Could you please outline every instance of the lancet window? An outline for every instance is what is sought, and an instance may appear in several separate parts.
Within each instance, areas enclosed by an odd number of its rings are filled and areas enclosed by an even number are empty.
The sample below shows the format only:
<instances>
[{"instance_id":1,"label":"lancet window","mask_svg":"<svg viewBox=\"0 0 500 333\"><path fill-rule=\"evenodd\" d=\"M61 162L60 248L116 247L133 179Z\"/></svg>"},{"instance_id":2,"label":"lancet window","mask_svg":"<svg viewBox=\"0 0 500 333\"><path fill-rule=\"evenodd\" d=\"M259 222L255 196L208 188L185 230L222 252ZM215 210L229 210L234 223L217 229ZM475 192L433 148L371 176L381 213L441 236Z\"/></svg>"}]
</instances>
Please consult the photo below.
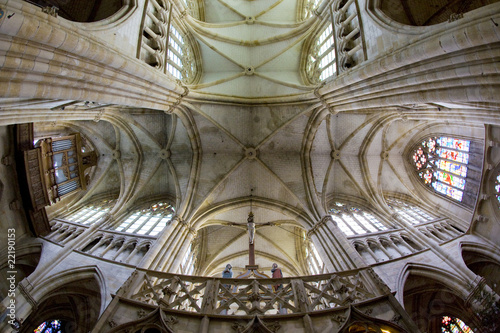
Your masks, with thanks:
<instances>
[{"instance_id":1,"label":"lancet window","mask_svg":"<svg viewBox=\"0 0 500 333\"><path fill-rule=\"evenodd\" d=\"M306 250L306 259L309 270L311 274L321 274L325 273L324 270L324 264L321 258L314 245L311 241L309 241L305 250Z\"/></svg>"},{"instance_id":2,"label":"lancet window","mask_svg":"<svg viewBox=\"0 0 500 333\"><path fill-rule=\"evenodd\" d=\"M397 199L391 198L387 198L386 201L389 207L400 215L404 219L408 222L412 224L417 224L431 221L438 218L428 213L415 205Z\"/></svg>"},{"instance_id":3,"label":"lancet window","mask_svg":"<svg viewBox=\"0 0 500 333\"><path fill-rule=\"evenodd\" d=\"M145 235L156 236L171 220L175 212L174 207L165 202L158 202L145 209L138 210L132 214L115 229L118 231Z\"/></svg>"},{"instance_id":4,"label":"lancet window","mask_svg":"<svg viewBox=\"0 0 500 333\"><path fill-rule=\"evenodd\" d=\"M466 181L468 172L470 141L441 136L442 137L431 137L422 141L412 154L412 162L419 176L424 184L431 187L440 194L461 202L464 195L464 191L466 187Z\"/></svg>"},{"instance_id":5,"label":"lancet window","mask_svg":"<svg viewBox=\"0 0 500 333\"><path fill-rule=\"evenodd\" d=\"M193 243L192 243L184 257L181 263L180 268L180 273L186 275L192 275L194 271L196 263L196 252L197 246Z\"/></svg>"},{"instance_id":6,"label":"lancet window","mask_svg":"<svg viewBox=\"0 0 500 333\"><path fill-rule=\"evenodd\" d=\"M90 225L96 222L102 218L115 204L115 200L103 200L84 207L64 219L83 224Z\"/></svg>"},{"instance_id":7,"label":"lancet window","mask_svg":"<svg viewBox=\"0 0 500 333\"><path fill-rule=\"evenodd\" d=\"M314 42L313 46L307 60L307 68L306 70L308 78L315 83L323 81L332 76L336 73L335 48L332 25L328 24L322 32Z\"/></svg>"},{"instance_id":8,"label":"lancet window","mask_svg":"<svg viewBox=\"0 0 500 333\"><path fill-rule=\"evenodd\" d=\"M376 232L386 230L388 229L376 216L358 207L339 202L335 202L333 206L330 210L330 214L337 225L347 236Z\"/></svg>"}]
</instances>

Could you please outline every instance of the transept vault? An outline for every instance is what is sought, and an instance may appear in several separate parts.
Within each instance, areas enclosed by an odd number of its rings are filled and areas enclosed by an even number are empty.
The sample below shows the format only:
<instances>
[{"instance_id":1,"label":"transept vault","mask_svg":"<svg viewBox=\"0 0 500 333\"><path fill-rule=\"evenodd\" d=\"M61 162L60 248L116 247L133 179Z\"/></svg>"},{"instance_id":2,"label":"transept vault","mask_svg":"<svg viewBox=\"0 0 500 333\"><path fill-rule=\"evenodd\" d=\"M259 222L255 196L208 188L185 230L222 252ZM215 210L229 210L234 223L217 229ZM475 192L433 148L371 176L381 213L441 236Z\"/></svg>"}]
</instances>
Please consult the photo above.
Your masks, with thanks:
<instances>
[{"instance_id":1,"label":"transept vault","mask_svg":"<svg viewBox=\"0 0 500 333\"><path fill-rule=\"evenodd\" d=\"M500 4L492 0L453 1L369 0L114 0L110 1L0 0L0 225L1 235L0 331L5 332L349 332L498 332L500 308L500 92L499 88Z\"/></svg>"}]
</instances>

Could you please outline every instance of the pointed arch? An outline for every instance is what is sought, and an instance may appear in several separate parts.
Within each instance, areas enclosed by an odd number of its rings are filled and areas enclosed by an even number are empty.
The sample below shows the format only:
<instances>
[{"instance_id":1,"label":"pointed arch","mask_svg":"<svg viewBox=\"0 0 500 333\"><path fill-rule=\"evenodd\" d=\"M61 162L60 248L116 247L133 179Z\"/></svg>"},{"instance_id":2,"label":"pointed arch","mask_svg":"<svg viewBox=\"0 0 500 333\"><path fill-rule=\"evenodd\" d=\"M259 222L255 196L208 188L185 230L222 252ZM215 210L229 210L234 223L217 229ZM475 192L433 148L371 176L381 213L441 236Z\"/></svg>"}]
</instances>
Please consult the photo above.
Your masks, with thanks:
<instances>
[{"instance_id":1,"label":"pointed arch","mask_svg":"<svg viewBox=\"0 0 500 333\"><path fill-rule=\"evenodd\" d=\"M435 331L439 327L443 316L450 316L460 318L468 325L472 327L480 327L480 321L471 302L471 298L474 292L472 284L460 276L442 268L418 263L409 263L403 269L399 275L396 284L397 292L396 297L416 324L421 331Z\"/></svg>"},{"instance_id":2,"label":"pointed arch","mask_svg":"<svg viewBox=\"0 0 500 333\"><path fill-rule=\"evenodd\" d=\"M97 322L98 318L104 311L107 304L106 296L108 295L105 279L100 269L96 266L82 266L84 267L73 268L57 273L35 284L35 288L30 292L29 296L34 302L31 312L27 318L23 323L23 328L20 332L31 332L43 322L53 319L61 319L68 325L68 329L72 329L81 332L86 332L91 330Z\"/></svg>"},{"instance_id":3,"label":"pointed arch","mask_svg":"<svg viewBox=\"0 0 500 333\"><path fill-rule=\"evenodd\" d=\"M460 246L462 254L462 258L466 266L474 273L484 278L487 285L498 294L500 294L500 254L497 248L483 244L468 242L461 242Z\"/></svg>"}]
</instances>

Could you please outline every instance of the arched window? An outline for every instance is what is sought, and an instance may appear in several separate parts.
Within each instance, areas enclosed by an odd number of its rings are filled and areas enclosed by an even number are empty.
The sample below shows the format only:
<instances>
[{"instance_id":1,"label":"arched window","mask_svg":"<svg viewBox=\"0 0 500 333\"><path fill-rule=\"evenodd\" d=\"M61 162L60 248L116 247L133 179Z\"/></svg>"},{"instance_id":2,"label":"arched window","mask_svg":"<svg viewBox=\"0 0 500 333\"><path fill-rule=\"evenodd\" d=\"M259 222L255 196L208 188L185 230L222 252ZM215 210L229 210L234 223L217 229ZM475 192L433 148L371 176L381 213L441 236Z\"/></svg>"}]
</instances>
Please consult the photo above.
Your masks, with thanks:
<instances>
[{"instance_id":1,"label":"arched window","mask_svg":"<svg viewBox=\"0 0 500 333\"><path fill-rule=\"evenodd\" d=\"M471 142L467 140L456 139L450 137L442 136L440 137L431 137L424 140L421 143L414 151L412 155L412 161L419 176L424 184L431 187L439 193L460 202L462 201L467 184L468 166L470 158L469 154Z\"/></svg>"},{"instance_id":2,"label":"arched window","mask_svg":"<svg viewBox=\"0 0 500 333\"><path fill-rule=\"evenodd\" d=\"M355 235L381 231L388 229L379 219L372 214L364 211L360 208L339 202L335 202L333 206L330 210L330 214L337 225L347 236L351 236Z\"/></svg>"},{"instance_id":3,"label":"arched window","mask_svg":"<svg viewBox=\"0 0 500 333\"><path fill-rule=\"evenodd\" d=\"M186 275L190 275L194 273L196 263L197 247L194 243L191 243L191 246L189 246L188 250L185 255L180 265L180 273Z\"/></svg>"},{"instance_id":4,"label":"arched window","mask_svg":"<svg viewBox=\"0 0 500 333\"><path fill-rule=\"evenodd\" d=\"M64 331L62 327L62 322L59 320L50 320L52 321L48 321L44 322L37 327L34 331L34 333L63 333Z\"/></svg>"},{"instance_id":5,"label":"arched window","mask_svg":"<svg viewBox=\"0 0 500 333\"><path fill-rule=\"evenodd\" d=\"M193 48L196 48L196 41L183 34L179 26L174 21L172 13L174 5L164 1L149 1L145 9L144 18L137 57L141 59L153 67L165 73L170 73L177 79L186 84L191 84L197 79L198 67L200 65L196 60L195 52Z\"/></svg>"},{"instance_id":6,"label":"arched window","mask_svg":"<svg viewBox=\"0 0 500 333\"><path fill-rule=\"evenodd\" d=\"M65 218L66 219L75 222L88 225L92 224L96 222L104 216L115 204L115 199L111 200L103 200L84 207L79 210L73 214Z\"/></svg>"},{"instance_id":7,"label":"arched window","mask_svg":"<svg viewBox=\"0 0 500 333\"><path fill-rule=\"evenodd\" d=\"M158 202L145 209L139 210L135 212L119 225L115 230L123 232L145 235L156 236L164 228L174 215L175 211L173 207L169 204L164 202Z\"/></svg>"},{"instance_id":8,"label":"arched window","mask_svg":"<svg viewBox=\"0 0 500 333\"><path fill-rule=\"evenodd\" d=\"M321 274L325 273L324 270L325 266L323 262L312 241L308 241L307 243L307 247L305 248L306 252L306 259L310 273L314 275L317 274Z\"/></svg>"},{"instance_id":9,"label":"arched window","mask_svg":"<svg viewBox=\"0 0 500 333\"><path fill-rule=\"evenodd\" d=\"M312 47L307 59L306 73L311 82L316 83L323 81L335 74L337 70L336 67L335 46L332 25L328 24L322 32L313 43Z\"/></svg>"},{"instance_id":10,"label":"arched window","mask_svg":"<svg viewBox=\"0 0 500 333\"><path fill-rule=\"evenodd\" d=\"M474 331L461 320L457 318L448 316L443 316L442 319L441 333L474 333Z\"/></svg>"},{"instance_id":11,"label":"arched window","mask_svg":"<svg viewBox=\"0 0 500 333\"><path fill-rule=\"evenodd\" d=\"M389 207L400 215L404 219L408 222L412 224L417 224L431 221L438 218L428 213L418 207L414 205L397 199L391 198L387 198L386 201Z\"/></svg>"},{"instance_id":12,"label":"arched window","mask_svg":"<svg viewBox=\"0 0 500 333\"><path fill-rule=\"evenodd\" d=\"M184 40L180 33L177 31L173 25L170 25L169 41L168 50L167 70L174 76L181 81L182 77L181 71L183 67L182 60L183 54L182 45L184 44Z\"/></svg>"}]
</instances>

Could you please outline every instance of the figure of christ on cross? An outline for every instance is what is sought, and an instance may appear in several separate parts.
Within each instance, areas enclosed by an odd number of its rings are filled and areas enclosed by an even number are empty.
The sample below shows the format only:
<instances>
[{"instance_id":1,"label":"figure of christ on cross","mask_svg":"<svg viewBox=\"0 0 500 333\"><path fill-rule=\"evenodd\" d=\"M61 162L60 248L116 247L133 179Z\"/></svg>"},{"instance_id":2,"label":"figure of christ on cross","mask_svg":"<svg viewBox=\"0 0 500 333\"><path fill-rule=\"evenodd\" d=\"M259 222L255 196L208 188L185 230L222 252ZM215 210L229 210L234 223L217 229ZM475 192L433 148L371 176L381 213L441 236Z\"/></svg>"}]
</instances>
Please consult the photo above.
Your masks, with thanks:
<instances>
[{"instance_id":1,"label":"figure of christ on cross","mask_svg":"<svg viewBox=\"0 0 500 333\"><path fill-rule=\"evenodd\" d=\"M248 232L249 242L249 260L248 269L258 269L258 265L255 264L255 237L256 229L261 227L268 226L273 226L277 224L269 222L265 223L256 225L254 221L254 214L250 211L247 221L246 228ZM244 224L236 223L231 223L228 225L243 228L244 228Z\"/></svg>"}]
</instances>

